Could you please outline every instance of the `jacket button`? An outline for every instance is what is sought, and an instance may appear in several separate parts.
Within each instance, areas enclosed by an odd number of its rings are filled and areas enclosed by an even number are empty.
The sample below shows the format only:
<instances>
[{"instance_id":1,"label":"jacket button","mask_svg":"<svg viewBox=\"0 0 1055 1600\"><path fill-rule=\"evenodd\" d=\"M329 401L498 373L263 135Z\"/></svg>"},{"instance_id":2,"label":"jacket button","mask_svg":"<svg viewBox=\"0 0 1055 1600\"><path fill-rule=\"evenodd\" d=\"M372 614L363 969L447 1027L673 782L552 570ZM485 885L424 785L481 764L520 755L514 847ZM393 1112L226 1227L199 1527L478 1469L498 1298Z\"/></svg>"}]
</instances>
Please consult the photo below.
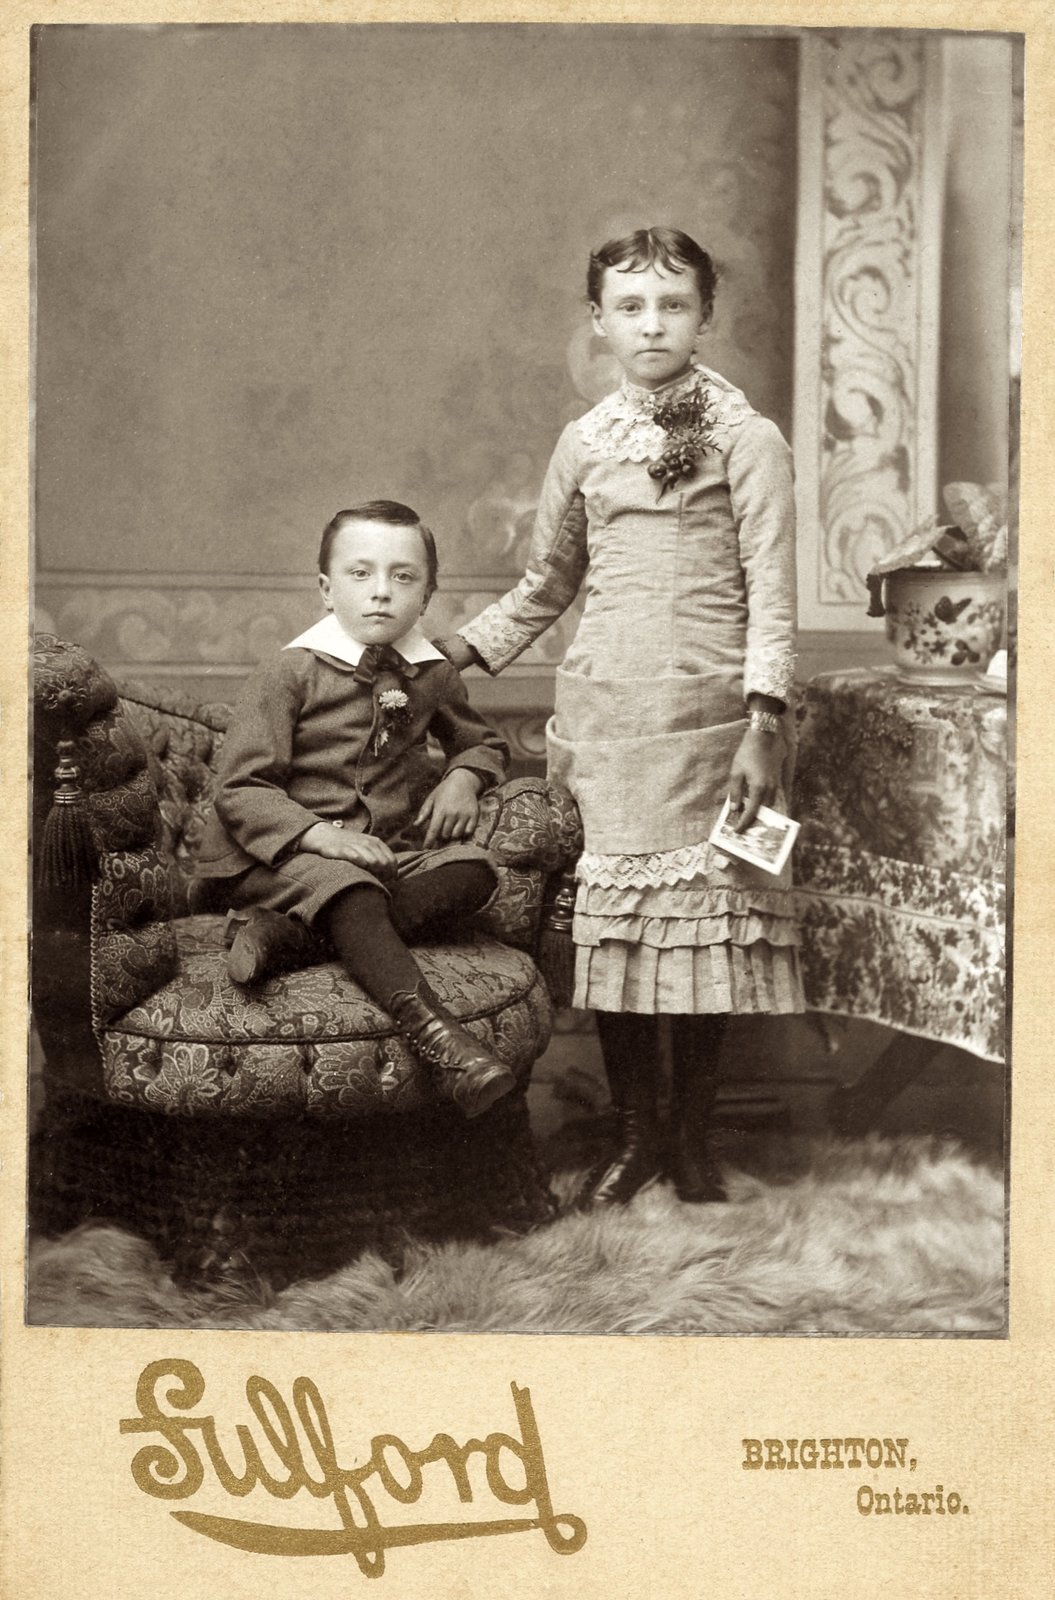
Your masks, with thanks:
<instances>
[{"instance_id":1,"label":"jacket button","mask_svg":"<svg viewBox=\"0 0 1055 1600\"><path fill-rule=\"evenodd\" d=\"M360 793L365 796L370 792L371 786L370 781L364 781L360 786Z\"/></svg>"}]
</instances>

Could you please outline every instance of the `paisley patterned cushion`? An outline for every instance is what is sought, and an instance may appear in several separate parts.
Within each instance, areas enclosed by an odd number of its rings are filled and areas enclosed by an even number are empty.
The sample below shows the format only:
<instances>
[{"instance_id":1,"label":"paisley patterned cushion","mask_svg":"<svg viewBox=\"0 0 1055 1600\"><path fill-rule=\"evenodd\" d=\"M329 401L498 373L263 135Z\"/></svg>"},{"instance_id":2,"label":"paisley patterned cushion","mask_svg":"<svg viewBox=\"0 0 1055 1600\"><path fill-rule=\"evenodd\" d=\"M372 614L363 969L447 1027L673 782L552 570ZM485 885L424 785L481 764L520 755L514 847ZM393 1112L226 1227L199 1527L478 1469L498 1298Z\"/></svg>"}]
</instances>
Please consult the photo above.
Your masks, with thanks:
<instances>
[{"instance_id":1,"label":"paisley patterned cushion","mask_svg":"<svg viewBox=\"0 0 1055 1600\"><path fill-rule=\"evenodd\" d=\"M94 841L99 852L132 850L151 844L157 835L158 798L154 780L145 764L134 776L112 788L100 789L87 795L85 803Z\"/></svg>"},{"instance_id":2,"label":"paisley patterned cushion","mask_svg":"<svg viewBox=\"0 0 1055 1600\"><path fill-rule=\"evenodd\" d=\"M544 878L540 872L529 868L521 870L502 864L500 856L497 868L498 888L493 900L472 919L474 928L504 942L532 951L536 942L544 888Z\"/></svg>"},{"instance_id":3,"label":"paisley patterned cushion","mask_svg":"<svg viewBox=\"0 0 1055 1600\"><path fill-rule=\"evenodd\" d=\"M277 976L253 991L242 990L227 979L221 917L197 916L172 923L179 954L179 974L108 1027L101 1037L106 1094L114 1102L180 1115L271 1115L295 1113L341 1117L416 1110L436 1099L429 1078L384 1012L333 962ZM429 984L445 1006L524 1079L549 1039L552 1007L535 967L528 955L479 936L467 944L422 947L415 953Z\"/></svg>"},{"instance_id":4,"label":"paisley patterned cushion","mask_svg":"<svg viewBox=\"0 0 1055 1600\"><path fill-rule=\"evenodd\" d=\"M155 991L159 985L176 977L179 961L177 943L170 917L172 867L152 846L141 852L109 852L102 857L92 905L92 1009L95 1026L103 1025Z\"/></svg>"}]
</instances>

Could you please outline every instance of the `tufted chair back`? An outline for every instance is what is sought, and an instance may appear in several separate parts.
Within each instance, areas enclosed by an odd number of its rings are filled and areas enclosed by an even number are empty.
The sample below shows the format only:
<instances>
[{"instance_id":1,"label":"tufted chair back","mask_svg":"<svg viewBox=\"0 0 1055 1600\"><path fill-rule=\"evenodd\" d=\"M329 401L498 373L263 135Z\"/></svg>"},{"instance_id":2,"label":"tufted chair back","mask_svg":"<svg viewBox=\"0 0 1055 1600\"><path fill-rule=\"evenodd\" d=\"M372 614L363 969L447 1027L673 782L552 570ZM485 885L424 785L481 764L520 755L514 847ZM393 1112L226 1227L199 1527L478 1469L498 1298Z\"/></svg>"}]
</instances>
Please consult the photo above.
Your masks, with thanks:
<instances>
[{"instance_id":1,"label":"tufted chair back","mask_svg":"<svg viewBox=\"0 0 1055 1600\"><path fill-rule=\"evenodd\" d=\"M231 709L225 702L195 703L187 697L155 686L126 682L120 686L119 709L135 727L144 744L147 764L157 795L157 842L162 855L177 868L172 881L173 913L180 917L204 906L204 882L193 877L194 856L208 810Z\"/></svg>"}]
</instances>

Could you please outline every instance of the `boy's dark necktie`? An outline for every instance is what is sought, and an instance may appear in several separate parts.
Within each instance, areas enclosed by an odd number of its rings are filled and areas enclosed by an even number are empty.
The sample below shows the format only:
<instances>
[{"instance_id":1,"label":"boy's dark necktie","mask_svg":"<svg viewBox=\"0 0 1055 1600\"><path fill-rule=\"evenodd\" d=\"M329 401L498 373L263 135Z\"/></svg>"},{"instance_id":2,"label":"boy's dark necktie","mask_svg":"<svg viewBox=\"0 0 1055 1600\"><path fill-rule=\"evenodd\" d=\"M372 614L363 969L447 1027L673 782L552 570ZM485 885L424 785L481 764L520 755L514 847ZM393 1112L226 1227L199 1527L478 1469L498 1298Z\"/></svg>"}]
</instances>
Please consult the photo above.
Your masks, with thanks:
<instances>
[{"instance_id":1,"label":"boy's dark necktie","mask_svg":"<svg viewBox=\"0 0 1055 1600\"><path fill-rule=\"evenodd\" d=\"M403 659L392 647L386 644L366 646L354 673L355 681L366 684L372 684L379 672L403 673L405 666Z\"/></svg>"}]
</instances>

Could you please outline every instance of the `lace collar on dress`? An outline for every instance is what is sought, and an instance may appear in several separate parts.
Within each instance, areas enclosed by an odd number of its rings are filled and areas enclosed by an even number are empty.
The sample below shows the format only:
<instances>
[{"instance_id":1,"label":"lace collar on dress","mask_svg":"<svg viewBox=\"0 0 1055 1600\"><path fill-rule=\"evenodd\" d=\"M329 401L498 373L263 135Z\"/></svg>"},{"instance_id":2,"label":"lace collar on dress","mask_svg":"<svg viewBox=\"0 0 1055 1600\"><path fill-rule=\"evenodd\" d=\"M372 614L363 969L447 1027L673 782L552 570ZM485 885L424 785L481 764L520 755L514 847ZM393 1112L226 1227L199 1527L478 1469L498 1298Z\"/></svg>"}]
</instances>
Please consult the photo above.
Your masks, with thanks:
<instances>
[{"instance_id":1,"label":"lace collar on dress","mask_svg":"<svg viewBox=\"0 0 1055 1600\"><path fill-rule=\"evenodd\" d=\"M624 380L621 386L580 419L577 425L580 437L589 451L610 460L640 462L659 460L669 441L668 435L654 420L656 409L668 400L682 398L697 388L705 394L714 418L710 434L711 442L720 449L727 444L732 430L755 413L743 393L714 371L695 364L688 374L657 390L645 389Z\"/></svg>"}]
</instances>

